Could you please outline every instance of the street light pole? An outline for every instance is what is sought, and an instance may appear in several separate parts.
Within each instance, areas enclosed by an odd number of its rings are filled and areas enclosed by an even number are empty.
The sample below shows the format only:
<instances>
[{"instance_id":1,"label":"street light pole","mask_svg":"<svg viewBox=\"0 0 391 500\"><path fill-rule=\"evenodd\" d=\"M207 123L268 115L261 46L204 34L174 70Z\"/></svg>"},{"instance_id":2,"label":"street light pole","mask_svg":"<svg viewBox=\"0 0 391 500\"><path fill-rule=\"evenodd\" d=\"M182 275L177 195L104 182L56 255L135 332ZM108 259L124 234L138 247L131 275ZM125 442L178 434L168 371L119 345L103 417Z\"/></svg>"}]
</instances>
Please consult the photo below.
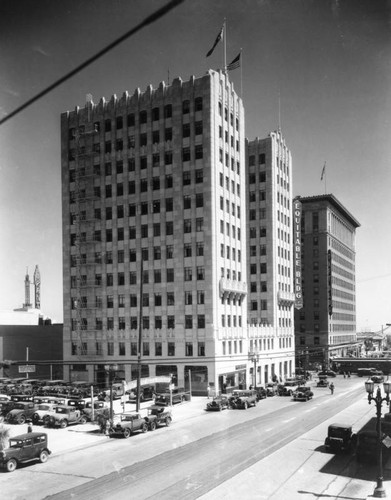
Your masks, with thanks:
<instances>
[{"instance_id":1,"label":"street light pole","mask_svg":"<svg viewBox=\"0 0 391 500\"><path fill-rule=\"evenodd\" d=\"M383 401L389 404L390 400L389 396L391 389L391 382L387 381L383 384L386 396L384 399L382 396L380 387L378 386L375 397L373 396L374 388L374 382L370 380L365 382L365 388L368 394L368 401L370 405L373 400L376 406L376 413L377 421L376 426L378 441L378 472L377 485L374 491L373 496L377 498L382 498L386 497L386 492L383 485L383 475L382 452L382 441L381 418L381 410Z\"/></svg>"},{"instance_id":2,"label":"street light pole","mask_svg":"<svg viewBox=\"0 0 391 500\"><path fill-rule=\"evenodd\" d=\"M257 363L259 360L259 353L255 352L250 352L249 354L250 360L254 363L253 374L253 385L255 390L257 388L256 383L257 385L256 376L256 371Z\"/></svg>"},{"instance_id":3,"label":"street light pole","mask_svg":"<svg viewBox=\"0 0 391 500\"><path fill-rule=\"evenodd\" d=\"M114 364L112 365L105 365L105 370L108 374L109 375L110 393L110 419L112 425L113 423L113 419L114 415L113 408L113 385L114 373L119 370L118 369L118 365Z\"/></svg>"}]
</instances>

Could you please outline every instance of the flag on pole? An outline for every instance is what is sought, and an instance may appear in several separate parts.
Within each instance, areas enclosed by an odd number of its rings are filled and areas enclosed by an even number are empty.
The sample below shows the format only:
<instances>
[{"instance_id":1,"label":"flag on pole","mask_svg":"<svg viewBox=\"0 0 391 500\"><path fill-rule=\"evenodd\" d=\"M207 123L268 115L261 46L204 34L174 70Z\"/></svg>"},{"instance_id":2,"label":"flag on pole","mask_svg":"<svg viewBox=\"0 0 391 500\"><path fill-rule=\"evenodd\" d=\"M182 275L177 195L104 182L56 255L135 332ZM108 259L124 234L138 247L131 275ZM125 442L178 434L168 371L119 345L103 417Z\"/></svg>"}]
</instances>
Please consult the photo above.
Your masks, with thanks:
<instances>
[{"instance_id":1,"label":"flag on pole","mask_svg":"<svg viewBox=\"0 0 391 500\"><path fill-rule=\"evenodd\" d=\"M209 57L213 52L218 43L220 42L223 37L224 31L224 25L223 25L212 47L208 52L206 56L207 57Z\"/></svg>"},{"instance_id":2,"label":"flag on pole","mask_svg":"<svg viewBox=\"0 0 391 500\"><path fill-rule=\"evenodd\" d=\"M325 163L322 170L321 174L321 178L320 180L322 181L325 174L326 168L326 161Z\"/></svg>"},{"instance_id":3,"label":"flag on pole","mask_svg":"<svg viewBox=\"0 0 391 500\"><path fill-rule=\"evenodd\" d=\"M240 52L232 61L231 63L227 65L227 70L230 71L236 69L240 66L240 62L241 54Z\"/></svg>"}]
</instances>

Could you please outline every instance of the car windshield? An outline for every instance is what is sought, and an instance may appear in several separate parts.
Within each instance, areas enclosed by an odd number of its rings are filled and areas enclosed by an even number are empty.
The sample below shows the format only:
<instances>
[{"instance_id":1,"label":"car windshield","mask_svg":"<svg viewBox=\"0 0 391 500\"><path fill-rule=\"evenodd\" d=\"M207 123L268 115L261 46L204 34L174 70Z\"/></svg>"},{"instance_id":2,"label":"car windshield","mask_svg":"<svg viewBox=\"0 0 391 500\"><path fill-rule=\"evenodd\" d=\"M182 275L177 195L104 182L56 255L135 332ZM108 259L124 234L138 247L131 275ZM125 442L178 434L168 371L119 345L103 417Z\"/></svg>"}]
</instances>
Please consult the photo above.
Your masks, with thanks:
<instances>
[{"instance_id":1,"label":"car windshield","mask_svg":"<svg viewBox=\"0 0 391 500\"><path fill-rule=\"evenodd\" d=\"M56 413L67 413L67 409L65 408L58 407L57 409L56 407Z\"/></svg>"},{"instance_id":2,"label":"car windshield","mask_svg":"<svg viewBox=\"0 0 391 500\"><path fill-rule=\"evenodd\" d=\"M9 442L11 448L19 448L23 446L23 442L22 440L18 440L10 439Z\"/></svg>"},{"instance_id":3,"label":"car windshield","mask_svg":"<svg viewBox=\"0 0 391 500\"><path fill-rule=\"evenodd\" d=\"M14 409L24 409L25 407L25 405L21 403L16 403L14 407Z\"/></svg>"},{"instance_id":4,"label":"car windshield","mask_svg":"<svg viewBox=\"0 0 391 500\"><path fill-rule=\"evenodd\" d=\"M330 435L334 437L338 437L342 438L343 437L349 432L349 428L332 427L331 429L330 427Z\"/></svg>"},{"instance_id":5,"label":"car windshield","mask_svg":"<svg viewBox=\"0 0 391 500\"><path fill-rule=\"evenodd\" d=\"M38 406L38 410L44 410L42 411L50 410L50 407L51 406L42 404Z\"/></svg>"}]
</instances>

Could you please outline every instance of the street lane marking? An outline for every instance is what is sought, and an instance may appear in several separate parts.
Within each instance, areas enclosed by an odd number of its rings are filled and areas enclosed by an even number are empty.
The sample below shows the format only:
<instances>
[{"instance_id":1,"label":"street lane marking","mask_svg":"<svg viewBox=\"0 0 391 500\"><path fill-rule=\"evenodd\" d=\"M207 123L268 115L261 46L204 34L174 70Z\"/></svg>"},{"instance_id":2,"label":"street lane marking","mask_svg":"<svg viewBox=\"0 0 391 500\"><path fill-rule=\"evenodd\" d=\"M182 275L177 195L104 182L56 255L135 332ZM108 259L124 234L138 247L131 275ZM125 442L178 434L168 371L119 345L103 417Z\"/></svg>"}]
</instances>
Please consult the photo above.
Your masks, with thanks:
<instances>
[{"instance_id":1,"label":"street lane marking","mask_svg":"<svg viewBox=\"0 0 391 500\"><path fill-rule=\"evenodd\" d=\"M296 419L296 417L293 417L289 419L283 421L283 423L287 423Z\"/></svg>"}]
</instances>

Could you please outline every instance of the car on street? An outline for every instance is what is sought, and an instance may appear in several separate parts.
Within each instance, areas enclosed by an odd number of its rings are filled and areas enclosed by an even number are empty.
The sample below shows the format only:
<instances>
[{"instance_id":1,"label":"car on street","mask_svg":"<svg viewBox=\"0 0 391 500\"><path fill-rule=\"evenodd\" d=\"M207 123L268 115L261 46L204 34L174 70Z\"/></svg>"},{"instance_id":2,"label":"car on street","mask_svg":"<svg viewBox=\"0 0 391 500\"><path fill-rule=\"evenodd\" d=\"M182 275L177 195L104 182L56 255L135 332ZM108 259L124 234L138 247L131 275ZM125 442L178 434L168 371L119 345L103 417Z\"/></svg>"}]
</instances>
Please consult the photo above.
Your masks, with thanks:
<instances>
[{"instance_id":1,"label":"car on street","mask_svg":"<svg viewBox=\"0 0 391 500\"><path fill-rule=\"evenodd\" d=\"M267 383L265 388L267 396L268 397L272 397L277 395L278 393L278 384L276 383Z\"/></svg>"},{"instance_id":2,"label":"car on street","mask_svg":"<svg viewBox=\"0 0 391 500\"><path fill-rule=\"evenodd\" d=\"M326 375L320 375L316 385L318 387L329 387L329 382Z\"/></svg>"},{"instance_id":3,"label":"car on street","mask_svg":"<svg viewBox=\"0 0 391 500\"><path fill-rule=\"evenodd\" d=\"M117 436L121 436L125 438L129 438L129 437L136 432L140 432L144 433L148 431L148 424L145 419L138 413L125 413L120 416L120 421L114 425L109 429L109 436L112 437Z\"/></svg>"},{"instance_id":4,"label":"car on street","mask_svg":"<svg viewBox=\"0 0 391 500\"><path fill-rule=\"evenodd\" d=\"M328 377L332 377L333 378L337 376L337 373L332 370L322 370L324 371L319 371L317 375L319 376L324 375Z\"/></svg>"},{"instance_id":5,"label":"car on street","mask_svg":"<svg viewBox=\"0 0 391 500\"><path fill-rule=\"evenodd\" d=\"M287 379L285 383L283 385L279 385L279 395L282 396L287 396L291 397L295 391L299 388L302 383L302 382L296 379Z\"/></svg>"},{"instance_id":6,"label":"car on street","mask_svg":"<svg viewBox=\"0 0 391 500\"><path fill-rule=\"evenodd\" d=\"M256 390L234 390L231 395L229 399L229 403L231 408L236 409L246 409L252 406L255 407L258 401L257 394Z\"/></svg>"},{"instance_id":7,"label":"car on street","mask_svg":"<svg viewBox=\"0 0 391 500\"><path fill-rule=\"evenodd\" d=\"M378 384L384 382L384 375L382 371L377 371L371 376L371 380L375 383Z\"/></svg>"},{"instance_id":8,"label":"car on street","mask_svg":"<svg viewBox=\"0 0 391 500\"><path fill-rule=\"evenodd\" d=\"M68 425L83 424L87 423L88 417L79 410L74 407L61 406L57 406L54 413L44 417L44 425L48 427L55 427L66 428Z\"/></svg>"},{"instance_id":9,"label":"car on street","mask_svg":"<svg viewBox=\"0 0 391 500\"><path fill-rule=\"evenodd\" d=\"M206 410L209 411L221 411L221 410L229 408L230 406L229 398L225 395L220 395L213 398L212 401L208 402L206 406Z\"/></svg>"},{"instance_id":10,"label":"car on street","mask_svg":"<svg viewBox=\"0 0 391 500\"><path fill-rule=\"evenodd\" d=\"M110 409L108 403L102 401L96 400L93 403L90 401L86 403L85 408L81 410L82 415L84 415L87 417L88 421L92 421L92 415L94 409L94 420L96 419L98 415L102 415L107 418L111 417L110 416Z\"/></svg>"},{"instance_id":11,"label":"car on street","mask_svg":"<svg viewBox=\"0 0 391 500\"><path fill-rule=\"evenodd\" d=\"M57 406L56 404L50 403L42 403L37 406L37 407L35 411L32 416L32 422L35 426L36 425L43 423L45 416L54 413Z\"/></svg>"},{"instance_id":12,"label":"car on street","mask_svg":"<svg viewBox=\"0 0 391 500\"><path fill-rule=\"evenodd\" d=\"M313 393L310 386L300 386L294 391L292 395L292 399L295 401L307 401L313 398Z\"/></svg>"},{"instance_id":13,"label":"car on street","mask_svg":"<svg viewBox=\"0 0 391 500\"><path fill-rule=\"evenodd\" d=\"M180 391L181 392L173 392L170 396L170 393L161 393L156 395L155 402L156 405L161 405L166 406L170 405L172 400L172 404L177 404L186 401L186 395L184 392Z\"/></svg>"},{"instance_id":14,"label":"car on street","mask_svg":"<svg viewBox=\"0 0 391 500\"><path fill-rule=\"evenodd\" d=\"M172 414L171 410L165 407L153 405L147 409L147 416L144 418L148 425L149 430L153 431L160 426L167 426L171 425L172 419Z\"/></svg>"},{"instance_id":15,"label":"car on street","mask_svg":"<svg viewBox=\"0 0 391 500\"><path fill-rule=\"evenodd\" d=\"M19 401L21 402L15 402L13 409L6 414L5 419L7 423L14 424L24 424L27 420L31 420L33 414L36 410L37 406L32 402L25 402Z\"/></svg>"},{"instance_id":16,"label":"car on street","mask_svg":"<svg viewBox=\"0 0 391 500\"><path fill-rule=\"evenodd\" d=\"M262 399L266 399L267 397L267 390L263 387L257 387L254 389L257 393L257 397L258 401Z\"/></svg>"},{"instance_id":17,"label":"car on street","mask_svg":"<svg viewBox=\"0 0 391 500\"><path fill-rule=\"evenodd\" d=\"M331 451L335 453L344 452L349 452L354 450L356 446L357 439L357 435L353 432L351 424L334 423L328 426L328 434L325 440L325 446L326 450Z\"/></svg>"},{"instance_id":18,"label":"car on street","mask_svg":"<svg viewBox=\"0 0 391 500\"><path fill-rule=\"evenodd\" d=\"M9 439L9 447L0 451L0 467L4 468L9 472L13 472L19 464L25 463L38 460L42 463L46 462L51 452L48 448L48 437L46 433L36 432L29 432L31 433L20 434Z\"/></svg>"}]
</instances>

